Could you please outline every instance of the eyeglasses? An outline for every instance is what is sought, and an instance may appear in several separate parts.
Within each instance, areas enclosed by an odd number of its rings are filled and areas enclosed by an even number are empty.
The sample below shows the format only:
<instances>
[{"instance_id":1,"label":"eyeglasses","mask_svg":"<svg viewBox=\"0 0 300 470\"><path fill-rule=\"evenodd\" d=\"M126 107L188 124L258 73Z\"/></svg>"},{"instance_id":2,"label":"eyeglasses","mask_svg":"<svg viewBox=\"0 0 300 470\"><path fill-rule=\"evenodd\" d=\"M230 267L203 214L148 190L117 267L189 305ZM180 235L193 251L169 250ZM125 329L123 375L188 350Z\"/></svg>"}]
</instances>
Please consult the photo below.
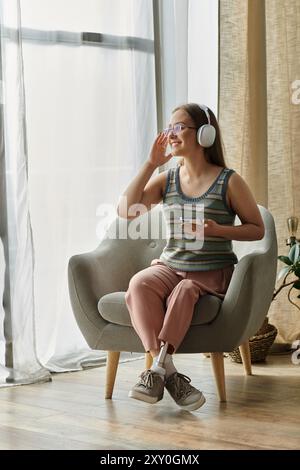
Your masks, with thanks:
<instances>
[{"instance_id":1,"label":"eyeglasses","mask_svg":"<svg viewBox=\"0 0 300 470\"><path fill-rule=\"evenodd\" d=\"M182 124L178 123L180 124L176 124L172 127L167 128L163 130L163 132L166 136L167 135L171 133L172 133L176 135L184 129L187 128L194 129L198 129L195 127L189 126Z\"/></svg>"}]
</instances>

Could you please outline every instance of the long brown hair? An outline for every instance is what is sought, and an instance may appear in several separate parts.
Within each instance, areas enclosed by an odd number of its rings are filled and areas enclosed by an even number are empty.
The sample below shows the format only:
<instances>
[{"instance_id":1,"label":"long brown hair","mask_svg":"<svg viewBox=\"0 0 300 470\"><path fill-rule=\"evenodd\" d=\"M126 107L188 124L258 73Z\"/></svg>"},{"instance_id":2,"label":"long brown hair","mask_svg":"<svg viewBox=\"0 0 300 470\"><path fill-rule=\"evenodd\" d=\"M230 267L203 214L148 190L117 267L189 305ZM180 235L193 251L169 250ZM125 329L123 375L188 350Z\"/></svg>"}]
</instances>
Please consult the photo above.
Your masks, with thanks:
<instances>
[{"instance_id":1,"label":"long brown hair","mask_svg":"<svg viewBox=\"0 0 300 470\"><path fill-rule=\"evenodd\" d=\"M213 164L228 168L225 162L224 153L224 148L221 135L220 129L216 118L213 112L208 107L208 113L209 111L211 125L215 126L216 132L216 137L213 145L208 148L204 148L204 153L207 161ZM179 110L184 110L191 118L195 126L199 129L203 125L208 123L207 118L205 111L201 109L197 103L188 103L179 106L172 110L172 114ZM180 166L184 164L184 157L179 162Z\"/></svg>"}]
</instances>

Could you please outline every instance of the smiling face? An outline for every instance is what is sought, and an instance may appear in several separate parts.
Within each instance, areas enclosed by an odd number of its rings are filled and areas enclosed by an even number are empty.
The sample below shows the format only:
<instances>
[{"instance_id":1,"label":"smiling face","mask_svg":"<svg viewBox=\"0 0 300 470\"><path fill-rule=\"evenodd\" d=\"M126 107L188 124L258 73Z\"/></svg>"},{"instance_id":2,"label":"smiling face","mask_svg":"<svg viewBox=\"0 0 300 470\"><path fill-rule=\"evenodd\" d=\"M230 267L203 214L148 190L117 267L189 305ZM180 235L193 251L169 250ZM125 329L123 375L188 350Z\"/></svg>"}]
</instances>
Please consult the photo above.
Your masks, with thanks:
<instances>
[{"instance_id":1,"label":"smiling face","mask_svg":"<svg viewBox=\"0 0 300 470\"><path fill-rule=\"evenodd\" d=\"M199 145L196 138L197 129L193 129L196 127L192 119L186 111L179 109L172 114L168 127L172 127L176 124L181 124L191 127L186 127L181 130L178 134L174 134L173 131L170 134L169 132L168 141L171 147L172 154L175 156L182 156L192 154L196 149Z\"/></svg>"}]
</instances>

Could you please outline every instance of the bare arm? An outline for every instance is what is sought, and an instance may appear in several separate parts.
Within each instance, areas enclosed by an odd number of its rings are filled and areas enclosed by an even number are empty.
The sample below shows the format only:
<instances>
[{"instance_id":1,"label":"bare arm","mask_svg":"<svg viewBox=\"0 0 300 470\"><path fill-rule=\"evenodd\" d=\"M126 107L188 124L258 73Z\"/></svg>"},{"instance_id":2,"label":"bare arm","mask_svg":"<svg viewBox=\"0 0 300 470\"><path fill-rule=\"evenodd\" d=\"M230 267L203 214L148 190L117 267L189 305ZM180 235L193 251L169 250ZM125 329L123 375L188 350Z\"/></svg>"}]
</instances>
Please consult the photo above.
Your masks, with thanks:
<instances>
[{"instance_id":1,"label":"bare arm","mask_svg":"<svg viewBox=\"0 0 300 470\"><path fill-rule=\"evenodd\" d=\"M165 157L165 150L167 139L168 138L161 133L159 133L155 140L149 157L133 180L131 182L120 198L118 203L117 212L120 217L128 219L133 219L150 209L152 205L158 204L162 199L166 181L167 170L152 178L151 177L156 168L165 163L174 155L170 154Z\"/></svg>"},{"instance_id":2,"label":"bare arm","mask_svg":"<svg viewBox=\"0 0 300 470\"><path fill-rule=\"evenodd\" d=\"M235 226L218 225L217 229L218 233L218 236L232 240L249 241L261 239L264 237L265 230L263 220L262 218L256 202L249 187L240 175L236 173L233 173L228 180L228 193L230 206L237 214L241 221L241 225Z\"/></svg>"}]
</instances>

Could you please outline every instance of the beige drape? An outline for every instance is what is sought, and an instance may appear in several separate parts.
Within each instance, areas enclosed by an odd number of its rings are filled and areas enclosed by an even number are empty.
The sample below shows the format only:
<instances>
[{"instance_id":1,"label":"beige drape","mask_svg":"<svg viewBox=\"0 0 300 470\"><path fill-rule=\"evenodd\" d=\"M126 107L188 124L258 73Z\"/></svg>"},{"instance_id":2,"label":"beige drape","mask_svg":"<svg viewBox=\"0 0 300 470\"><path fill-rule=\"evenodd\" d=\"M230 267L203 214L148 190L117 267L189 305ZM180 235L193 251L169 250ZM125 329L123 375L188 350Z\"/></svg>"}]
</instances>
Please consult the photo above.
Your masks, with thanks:
<instances>
[{"instance_id":1,"label":"beige drape","mask_svg":"<svg viewBox=\"0 0 300 470\"><path fill-rule=\"evenodd\" d=\"M258 203L268 207L274 216L278 238L279 254L288 254L288 247L285 242L288 235L286 218L293 215L300 217L300 104L293 103L292 96L293 92L292 85L295 80L300 80L300 0L219 0L219 118L225 147L227 164L238 172L249 185ZM287 289L282 291L271 305L269 313L270 321L279 328L278 342L291 342L300 337L300 312L287 301ZM300 303L295 293L291 298L296 302ZM278 261L278 269L284 266ZM300 226L297 237L300 238Z\"/></svg>"}]
</instances>

